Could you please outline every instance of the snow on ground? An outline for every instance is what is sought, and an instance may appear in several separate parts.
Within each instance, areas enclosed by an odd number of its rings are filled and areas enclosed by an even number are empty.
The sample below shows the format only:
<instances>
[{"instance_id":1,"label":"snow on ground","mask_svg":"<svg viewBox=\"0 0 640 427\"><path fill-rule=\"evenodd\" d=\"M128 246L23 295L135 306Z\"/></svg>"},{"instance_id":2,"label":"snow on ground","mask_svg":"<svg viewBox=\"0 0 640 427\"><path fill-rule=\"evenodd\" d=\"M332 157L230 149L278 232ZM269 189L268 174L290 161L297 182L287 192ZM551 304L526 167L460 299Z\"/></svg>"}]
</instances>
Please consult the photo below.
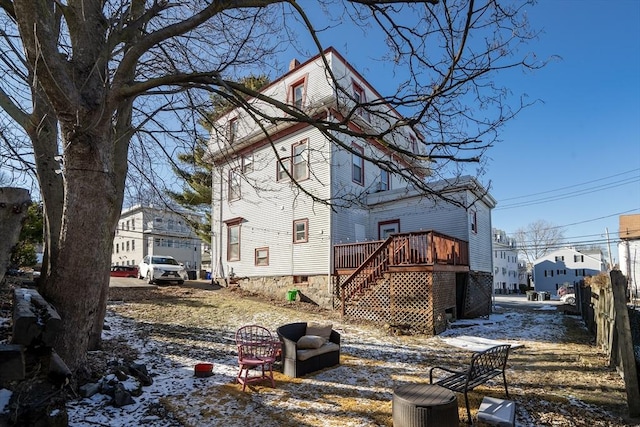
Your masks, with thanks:
<instances>
[{"instance_id":1,"label":"snow on ground","mask_svg":"<svg viewBox=\"0 0 640 427\"><path fill-rule=\"evenodd\" d=\"M142 396L134 398L137 403L120 408L110 407L109 398L102 395L70 402L68 406L70 426L124 426L143 425L156 427L218 425L243 427L259 416L261 426L300 425L353 426L374 426L370 416L355 410L345 419L344 412L348 410L336 403L336 396L360 396L390 408L393 388L400 383L423 377L434 358L455 357L459 347L472 351L483 348L495 341L509 343L519 347L523 341L554 340L563 336L564 330L560 316L510 311L494 314L485 319L458 321L449 329L439 336L429 338L421 337L391 336L379 328L349 325L334 321L334 328L342 333L342 362L340 366L316 374L304 379L287 379L277 373L275 389L266 387L240 394L232 387L238 369L234 344L228 335L212 334L200 340L169 344L150 333L154 325L138 323L109 311L106 320L111 329L103 334L105 339L124 338L140 352L140 363L145 363L154 380L153 384L144 388ZM279 324L297 321L280 314L260 315L253 319L235 319L239 324L255 322L274 327ZM214 362L213 377L196 378L193 373L194 365L203 362ZM169 416L160 409L166 402L178 415L178 419Z\"/></svg>"}]
</instances>

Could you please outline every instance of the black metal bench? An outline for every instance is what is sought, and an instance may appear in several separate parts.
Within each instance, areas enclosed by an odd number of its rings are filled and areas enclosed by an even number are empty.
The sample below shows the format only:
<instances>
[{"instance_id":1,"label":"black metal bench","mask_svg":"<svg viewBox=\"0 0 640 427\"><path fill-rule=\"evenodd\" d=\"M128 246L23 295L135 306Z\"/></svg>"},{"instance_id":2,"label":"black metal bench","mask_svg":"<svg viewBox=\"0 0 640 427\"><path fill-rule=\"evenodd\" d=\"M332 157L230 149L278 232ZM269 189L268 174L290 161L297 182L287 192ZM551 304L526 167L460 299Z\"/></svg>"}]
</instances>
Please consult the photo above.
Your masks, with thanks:
<instances>
[{"instance_id":1,"label":"black metal bench","mask_svg":"<svg viewBox=\"0 0 640 427\"><path fill-rule=\"evenodd\" d=\"M467 392L485 383L490 379L502 374L506 397L509 398L505 371L510 345L498 345L483 351L474 353L471 358L471 362L467 368L463 370L454 370L438 366L432 367L429 372L430 383L444 387L452 391L464 394L468 418L468 423L472 423ZM438 369L448 372L448 375L434 382L433 379L433 370Z\"/></svg>"}]
</instances>

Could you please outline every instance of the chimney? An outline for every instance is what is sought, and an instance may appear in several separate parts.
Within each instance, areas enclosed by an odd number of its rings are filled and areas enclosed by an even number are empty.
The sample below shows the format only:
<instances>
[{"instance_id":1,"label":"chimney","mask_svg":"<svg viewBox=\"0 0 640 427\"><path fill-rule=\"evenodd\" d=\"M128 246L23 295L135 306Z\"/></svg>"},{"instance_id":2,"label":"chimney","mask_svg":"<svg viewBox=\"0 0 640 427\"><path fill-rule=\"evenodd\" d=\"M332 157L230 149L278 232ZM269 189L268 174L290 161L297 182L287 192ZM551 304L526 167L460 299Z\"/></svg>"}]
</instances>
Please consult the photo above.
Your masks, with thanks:
<instances>
[{"instance_id":1,"label":"chimney","mask_svg":"<svg viewBox=\"0 0 640 427\"><path fill-rule=\"evenodd\" d=\"M300 65L299 61L296 59L292 59L289 65L289 71L293 70Z\"/></svg>"}]
</instances>

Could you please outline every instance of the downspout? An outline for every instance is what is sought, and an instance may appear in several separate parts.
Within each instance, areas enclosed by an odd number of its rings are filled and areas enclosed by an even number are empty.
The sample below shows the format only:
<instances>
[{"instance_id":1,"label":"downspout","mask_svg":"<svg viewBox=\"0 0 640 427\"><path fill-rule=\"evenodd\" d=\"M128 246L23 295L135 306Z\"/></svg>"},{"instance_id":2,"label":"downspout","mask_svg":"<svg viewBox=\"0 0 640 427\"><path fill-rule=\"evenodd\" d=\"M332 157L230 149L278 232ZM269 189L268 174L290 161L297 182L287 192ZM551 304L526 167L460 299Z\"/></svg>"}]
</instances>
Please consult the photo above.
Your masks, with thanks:
<instances>
[{"instance_id":1,"label":"downspout","mask_svg":"<svg viewBox=\"0 0 640 427\"><path fill-rule=\"evenodd\" d=\"M225 286L229 286L226 279L222 262L222 255L223 245L222 241L223 225L223 218L222 207L223 199L222 195L223 185L223 175L222 168L219 168L219 219L218 242L219 247L218 250L218 266L217 266L220 278L224 280Z\"/></svg>"},{"instance_id":2,"label":"downspout","mask_svg":"<svg viewBox=\"0 0 640 427\"><path fill-rule=\"evenodd\" d=\"M329 213L330 217L329 220L328 241L328 264L327 279L328 277L327 286L327 291L331 297L331 305L333 309L335 306L335 292L332 273L334 268L333 249L333 223L334 217L332 209L329 208ZM330 201L333 194L332 175L333 145L330 140L327 140L329 144L329 163L328 161L329 169L328 175L329 185L329 199ZM325 107L326 115L326 120L329 121L333 118L328 107Z\"/></svg>"}]
</instances>

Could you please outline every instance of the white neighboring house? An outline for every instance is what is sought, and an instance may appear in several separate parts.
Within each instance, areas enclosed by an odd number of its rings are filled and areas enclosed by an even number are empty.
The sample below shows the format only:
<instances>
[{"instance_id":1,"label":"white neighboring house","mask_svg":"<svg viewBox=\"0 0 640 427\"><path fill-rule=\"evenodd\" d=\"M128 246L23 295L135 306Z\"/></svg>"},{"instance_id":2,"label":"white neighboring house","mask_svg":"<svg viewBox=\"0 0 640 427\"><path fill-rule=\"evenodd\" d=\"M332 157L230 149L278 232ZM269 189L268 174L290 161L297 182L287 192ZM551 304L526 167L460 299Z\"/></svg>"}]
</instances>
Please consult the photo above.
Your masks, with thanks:
<instances>
[{"instance_id":1,"label":"white neighboring house","mask_svg":"<svg viewBox=\"0 0 640 427\"><path fill-rule=\"evenodd\" d=\"M395 154L377 141L338 135L351 149L338 146L313 126L294 122L263 123L271 138L267 139L252 117L241 111L233 110L218 120L219 128L226 128L226 134L212 134L209 145L214 163L212 217L214 278L242 279L242 285L274 293L293 287L304 290L316 303L325 303L333 298L332 277L335 273L334 250L336 246L380 241L392 234L432 230L468 242L469 250L464 255L468 267L488 289L484 294L490 298L492 266L491 249L491 210L497 203L476 180L470 177L431 182L430 187L444 191L463 204L476 203L468 210L457 205L425 197L393 173L364 160L359 153L383 159L401 168L417 167L428 176L428 165ZM334 88L319 55L302 64L294 60L288 73L261 90L264 94L329 120L343 117L344 109L355 104ZM375 89L334 49L329 48L323 54L337 81L362 102L381 98ZM409 131L394 135L394 144L419 155L423 149L419 136ZM378 118L364 110L357 110L350 124L354 129L379 128ZM290 182L288 172L307 191L321 200L334 200L334 208L315 201ZM385 117L397 120L401 118L392 108L386 106ZM277 115L273 109L251 100L256 108L263 108Z\"/></svg>"},{"instance_id":2,"label":"white neighboring house","mask_svg":"<svg viewBox=\"0 0 640 427\"><path fill-rule=\"evenodd\" d=\"M619 237L621 240L618 245L619 263L620 271L626 276L630 296L634 298L640 298L640 214L622 215L619 218Z\"/></svg>"},{"instance_id":3,"label":"white neighboring house","mask_svg":"<svg viewBox=\"0 0 640 427\"><path fill-rule=\"evenodd\" d=\"M114 239L112 255L112 265L137 266L146 255L158 255L171 256L184 266L187 271L198 271L201 267L201 240L192 230L185 218L197 221L201 221L201 216L193 213L179 213L150 206L137 205L122 211Z\"/></svg>"},{"instance_id":4,"label":"white neighboring house","mask_svg":"<svg viewBox=\"0 0 640 427\"><path fill-rule=\"evenodd\" d=\"M577 287L587 276L594 276L605 271L605 265L601 254L598 256L589 255L570 248L564 248L552 252L534 261L532 273L535 291L540 292L544 291L556 295L559 288L565 284L571 284Z\"/></svg>"},{"instance_id":5,"label":"white neighboring house","mask_svg":"<svg viewBox=\"0 0 640 427\"><path fill-rule=\"evenodd\" d=\"M496 294L510 294L519 292L519 275L518 252L515 239L508 237L504 231L492 228L493 244L493 289Z\"/></svg>"}]
</instances>

